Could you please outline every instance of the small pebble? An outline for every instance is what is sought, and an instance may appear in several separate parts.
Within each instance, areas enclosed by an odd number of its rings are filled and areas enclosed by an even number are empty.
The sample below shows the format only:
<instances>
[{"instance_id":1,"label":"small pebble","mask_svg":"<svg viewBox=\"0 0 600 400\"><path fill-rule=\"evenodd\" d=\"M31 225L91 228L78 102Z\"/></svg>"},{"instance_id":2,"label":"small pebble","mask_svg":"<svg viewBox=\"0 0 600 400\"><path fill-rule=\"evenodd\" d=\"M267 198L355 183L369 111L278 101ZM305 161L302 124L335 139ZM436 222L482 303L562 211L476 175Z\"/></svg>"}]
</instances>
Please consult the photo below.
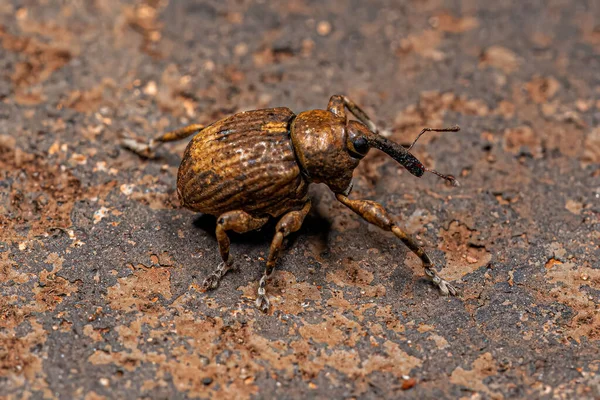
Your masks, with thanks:
<instances>
[{"instance_id":1,"label":"small pebble","mask_svg":"<svg viewBox=\"0 0 600 400\"><path fill-rule=\"evenodd\" d=\"M211 384L213 381L213 379L209 377L206 377L202 379L202 383L207 386Z\"/></svg>"},{"instance_id":2,"label":"small pebble","mask_svg":"<svg viewBox=\"0 0 600 400\"><path fill-rule=\"evenodd\" d=\"M331 24L327 21L320 21L317 25L317 33L321 36L326 36L330 33L332 28Z\"/></svg>"},{"instance_id":3,"label":"small pebble","mask_svg":"<svg viewBox=\"0 0 600 400\"><path fill-rule=\"evenodd\" d=\"M403 380L401 388L402 390L406 390L410 389L415 386L417 382L415 378L408 378L410 379Z\"/></svg>"},{"instance_id":4,"label":"small pebble","mask_svg":"<svg viewBox=\"0 0 600 400\"><path fill-rule=\"evenodd\" d=\"M248 45L245 43L238 43L234 48L234 53L235 55L240 57L245 56L248 52Z\"/></svg>"},{"instance_id":5,"label":"small pebble","mask_svg":"<svg viewBox=\"0 0 600 400\"><path fill-rule=\"evenodd\" d=\"M153 96L157 94L158 90L156 82L152 81L150 81L145 87L143 91L144 91L144 93L148 95Z\"/></svg>"},{"instance_id":6,"label":"small pebble","mask_svg":"<svg viewBox=\"0 0 600 400\"><path fill-rule=\"evenodd\" d=\"M471 264L476 263L479 261L478 259L472 256L467 256L466 258L467 262Z\"/></svg>"}]
</instances>

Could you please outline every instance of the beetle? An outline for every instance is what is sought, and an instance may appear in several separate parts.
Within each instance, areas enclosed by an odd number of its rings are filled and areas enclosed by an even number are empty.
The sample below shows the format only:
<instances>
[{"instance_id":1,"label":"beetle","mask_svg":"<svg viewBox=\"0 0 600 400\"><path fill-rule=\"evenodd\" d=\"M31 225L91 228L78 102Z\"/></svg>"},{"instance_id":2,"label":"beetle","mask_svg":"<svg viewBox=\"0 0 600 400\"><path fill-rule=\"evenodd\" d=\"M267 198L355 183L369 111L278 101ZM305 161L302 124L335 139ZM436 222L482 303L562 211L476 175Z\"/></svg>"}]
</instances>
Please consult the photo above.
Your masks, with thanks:
<instances>
[{"instance_id":1,"label":"beetle","mask_svg":"<svg viewBox=\"0 0 600 400\"><path fill-rule=\"evenodd\" d=\"M350 199L353 171L372 147L385 152L418 178L426 172L434 173L458 187L458 182L452 175L444 175L427 168L409 152L422 134L428 131L458 131L459 127L423 129L410 147L406 148L379 134L377 127L362 109L344 95L332 95L326 110L317 109L294 114L290 109L283 107L241 112L207 126L194 124L167 133L145 142L126 137L122 142L123 146L144 157L152 157L159 144L182 139L195 134L185 150L177 175L177 192L182 205L190 210L217 216L216 237L222 261L203 283L203 290L215 289L223 277L233 267L233 260L230 256L230 241L226 231L243 233L258 229L271 218L278 218L265 269L259 282L256 307L264 312L268 310L269 302L266 292L266 284L273 271L285 237L299 229L311 207L308 191L309 183L325 183L333 192L338 200L368 222L391 232L421 259L425 272L444 295L457 295L457 289L438 275L429 256L416 240L401 228L382 206L374 201ZM347 120L346 109L359 120Z\"/></svg>"}]
</instances>

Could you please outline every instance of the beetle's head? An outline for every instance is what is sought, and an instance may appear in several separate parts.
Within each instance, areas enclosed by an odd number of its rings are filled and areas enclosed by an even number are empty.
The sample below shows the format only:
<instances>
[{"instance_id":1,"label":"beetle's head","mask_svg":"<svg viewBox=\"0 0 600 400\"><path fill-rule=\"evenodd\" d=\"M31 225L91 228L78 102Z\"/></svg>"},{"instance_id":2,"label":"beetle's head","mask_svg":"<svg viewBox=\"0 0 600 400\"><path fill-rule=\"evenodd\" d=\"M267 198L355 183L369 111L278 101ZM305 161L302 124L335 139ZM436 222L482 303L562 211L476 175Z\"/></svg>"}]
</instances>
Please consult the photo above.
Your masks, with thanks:
<instances>
[{"instance_id":1,"label":"beetle's head","mask_svg":"<svg viewBox=\"0 0 600 400\"><path fill-rule=\"evenodd\" d=\"M303 170L312 182L322 182L327 184L334 192L339 193L345 192L350 186L353 171L370 149L375 148L386 153L402 165L412 174L418 177L422 176L425 172L431 172L447 180L457 187L458 183L453 176L441 174L427 168L403 146L392 141L379 134L372 131L362 123L353 120L349 121L330 112L322 110L314 110L300 113L293 123L291 131L292 140L297 157Z\"/></svg>"}]
</instances>

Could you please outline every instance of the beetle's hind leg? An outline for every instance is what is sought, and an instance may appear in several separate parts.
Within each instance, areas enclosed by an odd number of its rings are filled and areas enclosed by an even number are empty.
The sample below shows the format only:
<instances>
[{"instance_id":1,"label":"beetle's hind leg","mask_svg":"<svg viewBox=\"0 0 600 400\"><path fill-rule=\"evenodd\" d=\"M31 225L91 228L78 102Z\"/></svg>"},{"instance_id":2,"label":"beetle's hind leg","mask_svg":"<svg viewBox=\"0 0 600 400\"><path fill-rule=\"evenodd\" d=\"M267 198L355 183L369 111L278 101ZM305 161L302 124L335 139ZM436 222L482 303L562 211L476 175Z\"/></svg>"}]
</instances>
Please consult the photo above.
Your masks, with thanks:
<instances>
[{"instance_id":1,"label":"beetle's hind leg","mask_svg":"<svg viewBox=\"0 0 600 400\"><path fill-rule=\"evenodd\" d=\"M154 158L154 151L163 143L174 141L181 140L201 131L206 127L201 124L193 124L182 128L162 134L147 141L139 140L138 138L126 137L122 138L121 143L122 146L145 158Z\"/></svg>"},{"instance_id":2,"label":"beetle's hind leg","mask_svg":"<svg viewBox=\"0 0 600 400\"><path fill-rule=\"evenodd\" d=\"M204 290L208 290L216 288L223 277L228 271L232 269L233 262L230 256L230 241L226 231L231 230L238 233L243 233L258 229L268 221L268 217L260 218L256 218L245 212L240 210L223 213L217 220L216 233L220 254L223 261L204 281L202 286Z\"/></svg>"},{"instance_id":3,"label":"beetle's hind leg","mask_svg":"<svg viewBox=\"0 0 600 400\"><path fill-rule=\"evenodd\" d=\"M397 237L414 253L421 259L426 273L432 280L443 295L457 295L457 289L448 282L439 276L433 266L431 260L422 247L418 245L414 239L399 227L396 224L381 205L375 202L366 200L352 200L342 194L336 194L337 199L367 221L387 231L391 231Z\"/></svg>"},{"instance_id":4,"label":"beetle's hind leg","mask_svg":"<svg viewBox=\"0 0 600 400\"><path fill-rule=\"evenodd\" d=\"M303 222L311 207L311 203L309 199L305 204L301 210L288 212L278 221L276 228L276 232L271 244L265 270L259 282L258 295L256 301L256 307L260 310L264 312L268 311L270 303L266 295L266 281L271 275L275 267L277 259L283 243L283 239L291 233L299 230Z\"/></svg>"}]
</instances>

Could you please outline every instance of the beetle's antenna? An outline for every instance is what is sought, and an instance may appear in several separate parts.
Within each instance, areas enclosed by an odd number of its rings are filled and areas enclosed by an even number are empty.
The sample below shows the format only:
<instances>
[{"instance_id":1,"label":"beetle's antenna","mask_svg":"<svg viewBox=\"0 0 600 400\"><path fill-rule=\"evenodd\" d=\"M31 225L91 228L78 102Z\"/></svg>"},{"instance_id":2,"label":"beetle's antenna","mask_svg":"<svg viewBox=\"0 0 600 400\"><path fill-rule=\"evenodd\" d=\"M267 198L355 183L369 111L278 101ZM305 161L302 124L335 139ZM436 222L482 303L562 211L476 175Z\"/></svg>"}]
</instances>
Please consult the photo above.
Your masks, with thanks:
<instances>
[{"instance_id":1,"label":"beetle's antenna","mask_svg":"<svg viewBox=\"0 0 600 400\"><path fill-rule=\"evenodd\" d=\"M428 172L432 173L449 182L452 186L456 187L460 186L460 184L458 180L452 175L445 175L438 172L434 170L426 168L424 168L426 172Z\"/></svg>"},{"instance_id":2,"label":"beetle's antenna","mask_svg":"<svg viewBox=\"0 0 600 400\"><path fill-rule=\"evenodd\" d=\"M452 126L454 127L444 128L424 128L418 135L413 142L407 149L409 151L411 150L421 136L426 132L434 131L437 132L456 132L460 130L460 126Z\"/></svg>"}]
</instances>

